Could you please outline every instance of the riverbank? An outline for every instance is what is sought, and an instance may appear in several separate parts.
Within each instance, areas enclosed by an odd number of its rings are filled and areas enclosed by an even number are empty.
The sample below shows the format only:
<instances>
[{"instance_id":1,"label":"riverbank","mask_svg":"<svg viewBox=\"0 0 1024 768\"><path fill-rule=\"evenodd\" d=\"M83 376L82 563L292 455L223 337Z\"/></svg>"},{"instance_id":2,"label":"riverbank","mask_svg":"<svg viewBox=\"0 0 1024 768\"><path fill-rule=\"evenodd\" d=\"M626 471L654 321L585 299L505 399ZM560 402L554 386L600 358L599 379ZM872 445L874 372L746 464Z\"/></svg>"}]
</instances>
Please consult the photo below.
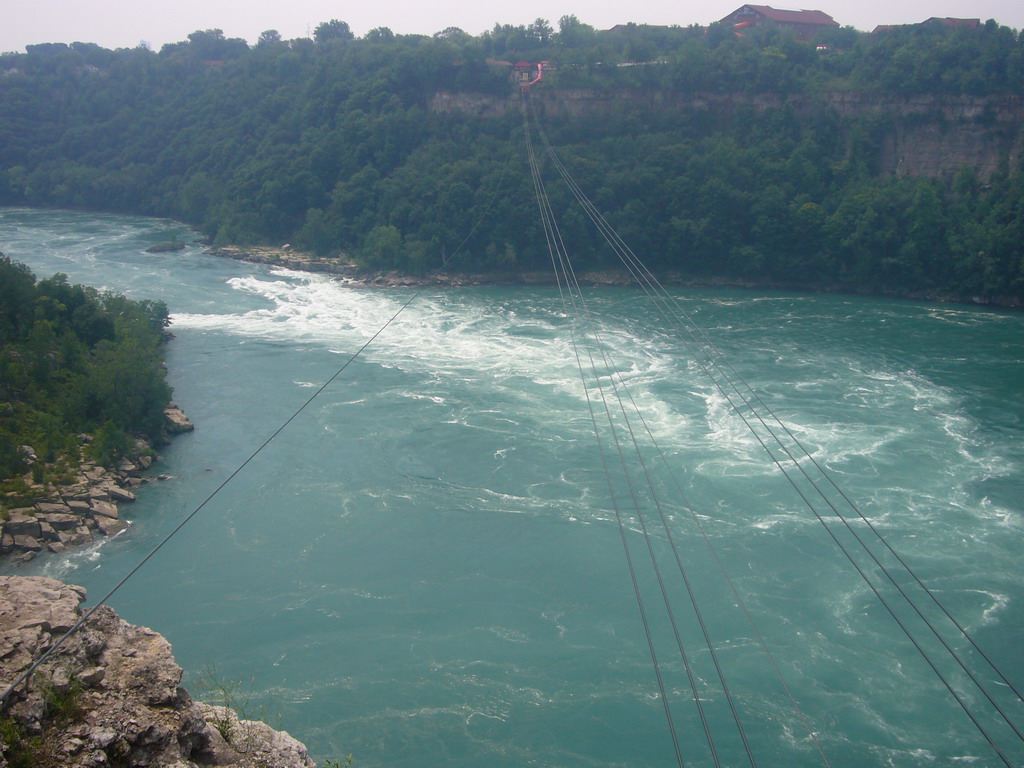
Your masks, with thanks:
<instances>
[{"instance_id":1,"label":"riverbank","mask_svg":"<svg viewBox=\"0 0 1024 768\"><path fill-rule=\"evenodd\" d=\"M263 722L248 720L230 708L196 702L181 685L182 670L175 661L169 641L153 630L122 621L112 609L103 605L25 682L13 691L0 712L0 765L52 768L100 768L104 766L149 766L153 768L260 768L316 768L304 745L285 732L273 730ZM0 576L0 689L2 693L81 619L87 590L48 578Z\"/></svg>"},{"instance_id":2,"label":"riverbank","mask_svg":"<svg viewBox=\"0 0 1024 768\"><path fill-rule=\"evenodd\" d=\"M92 435L79 435L80 453L75 469L65 472L66 482L33 482L33 471L24 475L25 491L9 492L0 531L0 558L27 562L44 552L59 553L70 547L85 545L101 537L115 537L131 524L120 516L119 505L136 501L135 492L143 485L154 480L167 479L164 475L146 475L159 458L152 444L138 439L130 456L123 457L115 467L106 467L83 457L83 448L92 441ZM194 430L194 425L177 405L171 403L164 410L165 423L164 431L168 437ZM31 465L39 461L31 446L22 446L22 452Z\"/></svg>"},{"instance_id":3,"label":"riverbank","mask_svg":"<svg viewBox=\"0 0 1024 768\"><path fill-rule=\"evenodd\" d=\"M236 260L333 275L358 286L374 288L438 286L444 287L479 286L532 286L557 285L553 271L496 271L476 273L437 272L426 275L414 275L395 271L374 271L361 268L356 262L346 259L327 259L286 247L256 246L248 247L225 246L207 248L206 253ZM990 297L949 295L933 292L866 291L835 284L809 285L793 282L714 277L691 279L678 272L671 271L655 276L661 285L676 287L713 287L874 296L941 303L957 303L1006 309L1023 309L1024 302L1013 300L997 300ZM579 284L585 286L634 286L638 282L624 269L582 270L575 275Z\"/></svg>"}]
</instances>

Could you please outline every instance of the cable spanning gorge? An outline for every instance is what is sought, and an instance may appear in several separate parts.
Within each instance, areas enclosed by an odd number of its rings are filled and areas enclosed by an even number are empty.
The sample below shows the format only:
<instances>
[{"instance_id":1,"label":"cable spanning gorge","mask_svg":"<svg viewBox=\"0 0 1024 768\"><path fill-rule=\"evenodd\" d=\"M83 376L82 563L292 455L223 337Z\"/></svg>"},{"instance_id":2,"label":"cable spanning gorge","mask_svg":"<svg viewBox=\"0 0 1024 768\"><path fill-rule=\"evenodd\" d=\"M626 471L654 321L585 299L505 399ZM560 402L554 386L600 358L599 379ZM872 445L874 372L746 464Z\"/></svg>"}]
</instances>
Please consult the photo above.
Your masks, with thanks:
<instances>
[{"instance_id":1,"label":"cable spanning gorge","mask_svg":"<svg viewBox=\"0 0 1024 768\"><path fill-rule=\"evenodd\" d=\"M25 570L81 582L136 620L157 625L170 636L185 667L214 661L230 675L253 678L261 700L281 706L284 724L322 758L351 753L365 765L493 765L885 766L968 761L983 766L1024 764L1022 666L1016 648L1024 585L1016 565L1022 535L1019 373L1024 351L1019 315L864 298L668 288L646 267L560 162L526 96L521 102L527 159L556 285L533 287L366 287L316 274L209 258L192 246L171 257L146 254L144 247L178 225L147 219L11 209L2 211L5 251L39 269L142 296L153 291L174 310L171 370L176 399L201 428L173 444L163 457L173 480L139 494L131 530L102 548L37 560ZM633 280L636 287L584 287L547 190L562 182Z\"/></svg>"},{"instance_id":2,"label":"cable spanning gorge","mask_svg":"<svg viewBox=\"0 0 1024 768\"><path fill-rule=\"evenodd\" d=\"M736 764L737 755L723 761L719 754L723 740L740 741L751 768L758 764L683 560L688 559L676 544L666 511L668 503L682 504L718 565L722 563L695 510L688 502L618 367L602 342L600 320L592 315L573 270L571 253L560 232L547 193L531 131L529 99L523 98L523 119L538 205L566 314L572 318L573 345L632 582L678 766L685 765L677 718L686 719L685 696L669 697L647 608L651 600L641 588L627 530L639 527L676 648L661 656L677 657L687 677L685 686L700 722L707 751L690 749L688 759L709 760L716 766ZM1002 763L1009 766L1024 737L1016 721L1023 701L1020 691L899 553L800 440L749 384L601 215L560 162L535 117L534 122L547 158L670 329L683 343L689 355L781 473L810 512ZM724 567L721 573L766 658L792 702L794 710L825 766L831 763ZM720 694L728 704L735 731L723 727L716 734L709 725L704 702ZM671 479L679 497L661 498L651 470L654 464ZM688 599L675 605L667 587L667 573L675 571ZM650 526L660 521L671 556L656 553ZM696 648L705 653L715 669L698 674L689 660ZM700 627L700 639L687 646L680 626ZM676 620L679 610L693 611L686 622ZM951 679L962 674L970 681L957 687Z\"/></svg>"}]
</instances>

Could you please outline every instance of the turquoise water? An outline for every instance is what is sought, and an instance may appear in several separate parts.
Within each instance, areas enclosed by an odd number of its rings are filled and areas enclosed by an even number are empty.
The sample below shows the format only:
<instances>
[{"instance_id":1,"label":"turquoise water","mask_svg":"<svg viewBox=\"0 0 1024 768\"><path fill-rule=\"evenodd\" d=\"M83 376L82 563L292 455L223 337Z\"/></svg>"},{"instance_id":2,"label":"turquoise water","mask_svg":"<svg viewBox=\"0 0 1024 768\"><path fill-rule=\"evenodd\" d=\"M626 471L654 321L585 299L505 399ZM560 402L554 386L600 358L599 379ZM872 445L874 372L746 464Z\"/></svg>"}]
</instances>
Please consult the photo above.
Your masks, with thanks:
<instances>
[{"instance_id":1,"label":"turquoise water","mask_svg":"<svg viewBox=\"0 0 1024 768\"><path fill-rule=\"evenodd\" d=\"M123 617L167 635L192 686L209 670L240 685L248 708L302 739L318 760L353 754L357 766L663 766L677 763L570 339L572 325L554 288L467 288L424 291L370 347L110 602ZM643 448L757 765L785 767L824 764L715 561L718 556L831 764L858 767L1004 764L642 294L632 289L601 289L586 294L610 351L666 461ZM1015 685L1024 686L1022 540L1024 536L1024 316L969 307L834 296L687 288L672 294ZM198 427L165 449L158 470L174 478L147 486L125 514L134 524L117 539L16 569L82 583L95 598L110 588L338 369L412 294L406 290L364 290L331 279L209 257L196 246L174 254L145 254L146 246L191 233L169 220L0 208L0 250L45 276L60 270L73 281L168 303L174 316L168 362L176 399ZM627 515L625 527L684 762L701 767L713 762L636 518ZM721 764L750 764L678 574L666 586ZM1024 764L1024 746L931 638L920 642L1012 765ZM1024 709L962 639L942 630L1015 723L1024 723ZM652 530L652 552L666 569L672 554L665 531ZM926 637L908 610L898 609L916 637ZM715 549L707 547L684 496Z\"/></svg>"}]
</instances>

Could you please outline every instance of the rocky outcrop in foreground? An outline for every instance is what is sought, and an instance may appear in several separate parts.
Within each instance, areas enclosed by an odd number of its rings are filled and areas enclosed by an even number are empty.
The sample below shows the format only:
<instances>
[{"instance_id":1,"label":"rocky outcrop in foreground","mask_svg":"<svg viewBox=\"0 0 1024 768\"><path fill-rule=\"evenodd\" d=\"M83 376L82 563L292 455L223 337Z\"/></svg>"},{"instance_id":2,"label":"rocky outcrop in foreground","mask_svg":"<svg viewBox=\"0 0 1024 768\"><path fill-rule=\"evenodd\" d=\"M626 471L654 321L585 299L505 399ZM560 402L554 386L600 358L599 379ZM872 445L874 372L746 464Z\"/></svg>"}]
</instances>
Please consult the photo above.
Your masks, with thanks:
<instances>
[{"instance_id":1,"label":"rocky outcrop in foreground","mask_svg":"<svg viewBox=\"0 0 1024 768\"><path fill-rule=\"evenodd\" d=\"M0 768L20 766L83 768L123 767L172 768L315 768L301 742L262 723L242 720L232 711L195 702L180 685L182 670L174 661L169 643L155 631L123 622L109 607L102 607L24 684L18 687L0 713ZM0 685L4 690L79 619L86 590L47 578L0 576Z\"/></svg>"}]
</instances>

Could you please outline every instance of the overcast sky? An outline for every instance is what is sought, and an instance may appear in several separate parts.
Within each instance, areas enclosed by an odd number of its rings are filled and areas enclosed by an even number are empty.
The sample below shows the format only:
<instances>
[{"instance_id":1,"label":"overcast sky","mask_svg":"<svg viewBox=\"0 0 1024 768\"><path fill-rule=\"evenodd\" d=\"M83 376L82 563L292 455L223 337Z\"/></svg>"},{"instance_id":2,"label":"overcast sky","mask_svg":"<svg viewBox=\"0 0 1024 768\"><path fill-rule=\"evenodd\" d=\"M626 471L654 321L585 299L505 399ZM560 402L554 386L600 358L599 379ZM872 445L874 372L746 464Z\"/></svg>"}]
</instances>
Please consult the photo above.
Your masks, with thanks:
<instances>
[{"instance_id":1,"label":"overcast sky","mask_svg":"<svg viewBox=\"0 0 1024 768\"><path fill-rule=\"evenodd\" d=\"M182 41L195 30L220 28L227 37L242 37L252 44L263 30L276 29L286 39L309 36L317 24L334 19L346 21L358 37L375 27L388 27L397 33L432 34L453 25L475 35L496 24L525 24L544 17L557 29L558 18L569 13L601 30L625 22L670 25L708 24L721 18L742 5L736 0L631 0L624 2L593 0L586 4L564 0L523 0L513 3L483 3L478 0L373 0L358 2L339 0L155 0L0 0L0 51L22 51L28 43L89 41L107 48L134 47L144 40L157 51L164 43ZM913 23L935 16L992 18L1015 29L1024 28L1024 1L1014 0L809 0L808 5L831 15L838 23L869 31L879 24ZM771 7L788 8L800 6L776 3Z\"/></svg>"}]
</instances>

